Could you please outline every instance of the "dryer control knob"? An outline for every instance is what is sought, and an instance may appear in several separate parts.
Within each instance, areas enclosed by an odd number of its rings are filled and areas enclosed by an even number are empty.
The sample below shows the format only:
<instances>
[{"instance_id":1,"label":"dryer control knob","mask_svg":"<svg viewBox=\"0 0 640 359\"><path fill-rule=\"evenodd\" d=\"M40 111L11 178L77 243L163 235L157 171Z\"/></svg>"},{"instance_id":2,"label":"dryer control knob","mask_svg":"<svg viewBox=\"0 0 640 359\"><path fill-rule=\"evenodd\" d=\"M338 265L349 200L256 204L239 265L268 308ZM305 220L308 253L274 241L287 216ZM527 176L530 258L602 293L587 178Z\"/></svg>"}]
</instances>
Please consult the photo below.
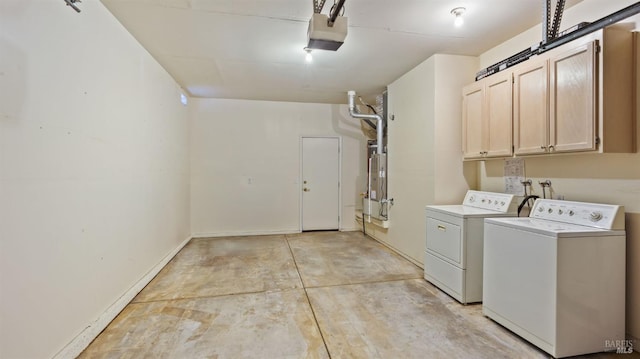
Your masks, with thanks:
<instances>
[{"instance_id":1,"label":"dryer control knob","mask_svg":"<svg viewBox=\"0 0 640 359\"><path fill-rule=\"evenodd\" d=\"M544 209L541 205L539 208L538 206L538 211L541 212L545 211L544 210Z\"/></svg>"},{"instance_id":2,"label":"dryer control knob","mask_svg":"<svg viewBox=\"0 0 640 359\"><path fill-rule=\"evenodd\" d=\"M602 219L602 213L600 212L594 211L596 212L591 212L590 217L591 221L596 222Z\"/></svg>"}]
</instances>

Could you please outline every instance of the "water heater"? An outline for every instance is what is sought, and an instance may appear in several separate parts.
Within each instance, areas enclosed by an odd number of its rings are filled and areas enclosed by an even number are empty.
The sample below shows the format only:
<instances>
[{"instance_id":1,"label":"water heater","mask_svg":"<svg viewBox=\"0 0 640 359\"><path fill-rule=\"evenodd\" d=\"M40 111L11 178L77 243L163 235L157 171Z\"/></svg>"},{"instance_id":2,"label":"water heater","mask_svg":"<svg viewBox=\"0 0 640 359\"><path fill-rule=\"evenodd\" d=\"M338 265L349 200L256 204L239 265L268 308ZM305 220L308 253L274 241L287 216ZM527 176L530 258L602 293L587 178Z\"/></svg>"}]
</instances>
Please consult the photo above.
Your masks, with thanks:
<instances>
[{"instance_id":1,"label":"water heater","mask_svg":"<svg viewBox=\"0 0 640 359\"><path fill-rule=\"evenodd\" d=\"M381 200L386 198L387 181L386 180L386 166L387 168L386 154L373 154L371 158L370 180L369 183L370 184L369 191L369 198L374 201L380 202Z\"/></svg>"}]
</instances>

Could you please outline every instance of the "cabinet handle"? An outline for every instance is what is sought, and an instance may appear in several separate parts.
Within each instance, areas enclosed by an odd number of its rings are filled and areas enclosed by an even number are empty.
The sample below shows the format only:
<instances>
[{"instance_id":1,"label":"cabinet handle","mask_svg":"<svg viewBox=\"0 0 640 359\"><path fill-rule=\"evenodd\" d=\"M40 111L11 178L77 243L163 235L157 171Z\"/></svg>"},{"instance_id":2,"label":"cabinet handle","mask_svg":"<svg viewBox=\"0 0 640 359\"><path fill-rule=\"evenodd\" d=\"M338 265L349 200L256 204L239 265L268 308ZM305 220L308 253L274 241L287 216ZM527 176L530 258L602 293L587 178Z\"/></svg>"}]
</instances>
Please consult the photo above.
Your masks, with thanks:
<instances>
[{"instance_id":1,"label":"cabinet handle","mask_svg":"<svg viewBox=\"0 0 640 359\"><path fill-rule=\"evenodd\" d=\"M555 151L555 146L551 145L550 144L549 149L550 152Z\"/></svg>"},{"instance_id":2,"label":"cabinet handle","mask_svg":"<svg viewBox=\"0 0 640 359\"><path fill-rule=\"evenodd\" d=\"M547 147L545 146L541 146L540 148L544 150L546 152L547 151Z\"/></svg>"},{"instance_id":3,"label":"cabinet handle","mask_svg":"<svg viewBox=\"0 0 640 359\"><path fill-rule=\"evenodd\" d=\"M438 225L437 228L442 231L446 231L446 227L442 225Z\"/></svg>"}]
</instances>

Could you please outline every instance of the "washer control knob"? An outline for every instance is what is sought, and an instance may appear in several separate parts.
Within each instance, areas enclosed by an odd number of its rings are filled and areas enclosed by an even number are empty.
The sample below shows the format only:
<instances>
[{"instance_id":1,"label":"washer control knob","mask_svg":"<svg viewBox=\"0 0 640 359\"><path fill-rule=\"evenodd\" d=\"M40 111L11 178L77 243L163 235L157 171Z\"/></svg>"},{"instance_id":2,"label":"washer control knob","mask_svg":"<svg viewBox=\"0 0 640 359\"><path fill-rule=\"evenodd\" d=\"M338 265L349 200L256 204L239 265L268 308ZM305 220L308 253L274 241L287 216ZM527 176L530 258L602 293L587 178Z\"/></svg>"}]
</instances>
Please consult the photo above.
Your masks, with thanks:
<instances>
[{"instance_id":1,"label":"washer control knob","mask_svg":"<svg viewBox=\"0 0 640 359\"><path fill-rule=\"evenodd\" d=\"M471 203L475 202L475 196L471 195L469 198L469 202Z\"/></svg>"},{"instance_id":2,"label":"washer control knob","mask_svg":"<svg viewBox=\"0 0 640 359\"><path fill-rule=\"evenodd\" d=\"M503 201L499 203L503 206L505 205L505 202Z\"/></svg>"},{"instance_id":3,"label":"washer control knob","mask_svg":"<svg viewBox=\"0 0 640 359\"><path fill-rule=\"evenodd\" d=\"M551 213L549 214L553 213L553 209L551 208L549 208L548 211L548 213Z\"/></svg>"},{"instance_id":4,"label":"washer control knob","mask_svg":"<svg viewBox=\"0 0 640 359\"><path fill-rule=\"evenodd\" d=\"M558 212L559 215L562 215L564 213L562 209L559 209Z\"/></svg>"},{"instance_id":5,"label":"washer control knob","mask_svg":"<svg viewBox=\"0 0 640 359\"><path fill-rule=\"evenodd\" d=\"M590 217L591 221L596 222L602 219L602 213L600 212L595 211L590 213Z\"/></svg>"},{"instance_id":6,"label":"washer control knob","mask_svg":"<svg viewBox=\"0 0 640 359\"><path fill-rule=\"evenodd\" d=\"M576 213L572 210L569 210L568 214L570 215L568 216L572 216Z\"/></svg>"},{"instance_id":7,"label":"washer control knob","mask_svg":"<svg viewBox=\"0 0 640 359\"><path fill-rule=\"evenodd\" d=\"M538 211L541 212L543 212L545 210L541 205L539 208L538 206Z\"/></svg>"}]
</instances>

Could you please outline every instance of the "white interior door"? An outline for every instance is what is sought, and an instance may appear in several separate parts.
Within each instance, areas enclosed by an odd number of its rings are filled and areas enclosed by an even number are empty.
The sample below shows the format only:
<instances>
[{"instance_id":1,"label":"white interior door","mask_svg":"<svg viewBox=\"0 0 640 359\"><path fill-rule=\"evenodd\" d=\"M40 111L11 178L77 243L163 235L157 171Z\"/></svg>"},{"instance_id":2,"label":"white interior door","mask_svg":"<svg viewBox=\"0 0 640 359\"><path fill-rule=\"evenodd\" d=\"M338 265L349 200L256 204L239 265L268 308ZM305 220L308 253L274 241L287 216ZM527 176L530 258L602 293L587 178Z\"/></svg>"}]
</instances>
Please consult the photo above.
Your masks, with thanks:
<instances>
[{"instance_id":1,"label":"white interior door","mask_svg":"<svg viewBox=\"0 0 640 359\"><path fill-rule=\"evenodd\" d=\"M317 230L339 230L339 208L340 204L339 197L339 170L340 158L338 138L324 137L302 137L302 184L301 188L302 194L302 231Z\"/></svg>"}]
</instances>

